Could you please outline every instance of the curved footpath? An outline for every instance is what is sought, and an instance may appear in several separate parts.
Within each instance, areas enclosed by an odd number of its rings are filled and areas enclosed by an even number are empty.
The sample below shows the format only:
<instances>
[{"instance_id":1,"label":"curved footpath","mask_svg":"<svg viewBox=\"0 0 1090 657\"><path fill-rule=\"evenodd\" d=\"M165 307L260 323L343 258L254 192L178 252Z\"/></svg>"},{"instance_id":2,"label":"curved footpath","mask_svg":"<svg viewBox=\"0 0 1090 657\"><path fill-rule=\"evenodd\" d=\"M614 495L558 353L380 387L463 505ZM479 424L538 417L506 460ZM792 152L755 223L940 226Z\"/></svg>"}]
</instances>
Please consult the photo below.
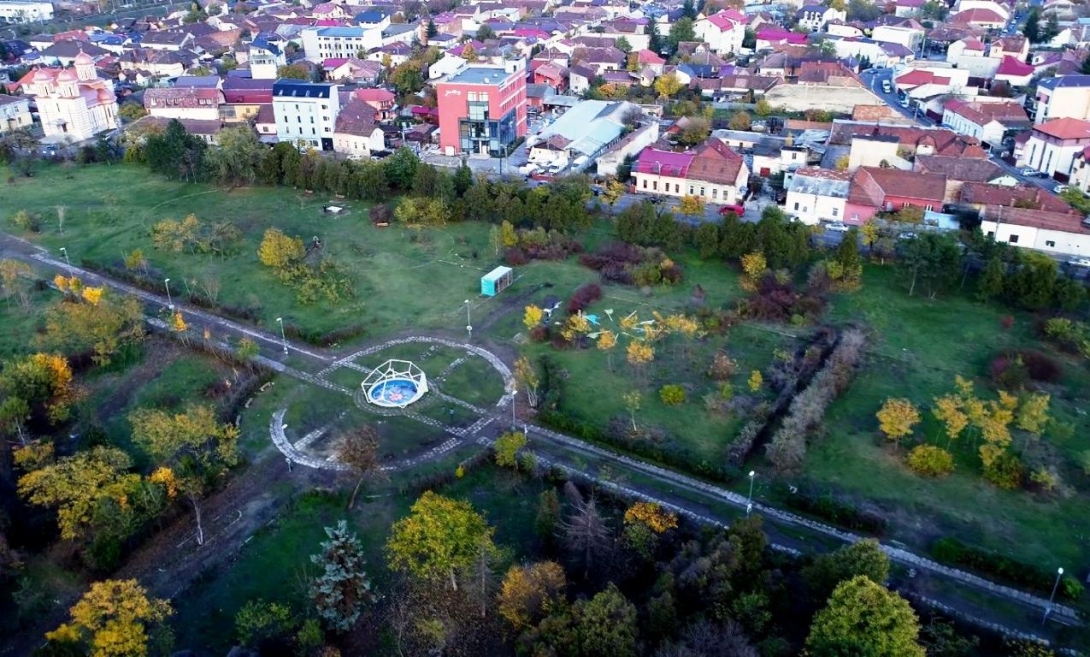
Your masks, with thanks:
<instances>
[{"instance_id":1,"label":"curved footpath","mask_svg":"<svg viewBox=\"0 0 1090 657\"><path fill-rule=\"evenodd\" d=\"M694 495L714 505L733 507L744 513L749 500L737 493L655 465L601 448L569 436L530 424L527 428L539 461L622 495L656 502L698 522L720 526L728 524L713 513L700 512L706 506L690 501ZM208 330L217 336L249 337L259 344L261 361L282 374L344 393L349 391L297 368L309 362L318 372L339 359L325 351L282 340L280 336L243 325L184 304L174 303L175 307L183 311L192 330L198 333ZM1049 609L1053 621L1071 625L1081 625L1077 612L1069 606L1049 603L1047 599L989 581L974 574L945 566L900 547L883 544L883 548L893 561L925 573L950 580L995 597L1016 603L1039 614ZM57 260L38 247L13 236L1 234L0 243L3 254L60 272L79 275L87 284L102 285L142 300L151 309L152 321L168 306L166 298ZM837 543L850 543L860 540L860 536L771 507L754 503L753 510L761 514L773 528L787 529L791 535L808 534L820 539L832 539ZM270 420L270 434L277 446L288 458L306 466L336 469L339 464L317 461L294 447L283 434L282 417L274 415ZM484 447L492 440L481 430L494 419L499 427L510 397L505 395L492 411L494 415L473 427L476 437L463 430L461 440L475 440ZM619 483L613 473L598 472L588 473L584 465L589 458L633 472L632 482ZM437 339L444 343L473 351L509 374L507 366L494 355L478 346L451 340ZM963 618L1009 634L1032 637L1032 633L1014 630L962 613ZM919 600L956 614L960 607L956 599L935 600L916 595ZM284 364L285 351L297 367ZM798 550L781 544L779 548L792 553ZM393 470L409 466L399 463Z\"/></svg>"}]
</instances>

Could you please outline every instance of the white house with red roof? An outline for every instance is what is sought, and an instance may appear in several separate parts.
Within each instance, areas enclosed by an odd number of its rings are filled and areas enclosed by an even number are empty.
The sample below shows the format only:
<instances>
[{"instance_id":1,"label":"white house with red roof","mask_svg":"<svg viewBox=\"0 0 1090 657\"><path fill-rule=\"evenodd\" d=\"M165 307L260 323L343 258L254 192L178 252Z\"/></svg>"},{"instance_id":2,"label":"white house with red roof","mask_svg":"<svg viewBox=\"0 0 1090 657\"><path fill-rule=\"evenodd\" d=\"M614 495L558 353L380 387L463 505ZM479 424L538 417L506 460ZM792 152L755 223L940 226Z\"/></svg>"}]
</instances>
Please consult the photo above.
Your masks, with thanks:
<instances>
[{"instance_id":1,"label":"white house with red roof","mask_svg":"<svg viewBox=\"0 0 1090 657\"><path fill-rule=\"evenodd\" d=\"M741 202L746 190L750 172L742 157L719 139L712 137L695 151L678 153L649 148L641 152L633 169L636 193L678 197L695 196L714 204L732 205Z\"/></svg>"},{"instance_id":2,"label":"white house with red roof","mask_svg":"<svg viewBox=\"0 0 1090 657\"><path fill-rule=\"evenodd\" d=\"M1021 104L1014 102L967 102L955 99L945 102L942 125L952 129L957 133L977 138L982 142L995 147L1000 146L1005 133L1009 130L1029 128L1032 124Z\"/></svg>"},{"instance_id":3,"label":"white house with red roof","mask_svg":"<svg viewBox=\"0 0 1090 657\"><path fill-rule=\"evenodd\" d=\"M961 57L985 57L989 47L976 37L966 37L966 38L955 41L948 46L946 53L946 61L954 63Z\"/></svg>"},{"instance_id":4,"label":"white house with red roof","mask_svg":"<svg viewBox=\"0 0 1090 657\"><path fill-rule=\"evenodd\" d=\"M1008 18L1001 14L991 9L969 9L952 15L948 18L947 23L954 26L964 26L981 28L986 29L1000 29L1006 25Z\"/></svg>"},{"instance_id":5,"label":"white house with red roof","mask_svg":"<svg viewBox=\"0 0 1090 657\"><path fill-rule=\"evenodd\" d=\"M1013 57L1009 56L1004 56L997 70L993 80L1005 82L1015 87L1028 85L1032 80L1036 72L1036 68Z\"/></svg>"},{"instance_id":6,"label":"white house with red roof","mask_svg":"<svg viewBox=\"0 0 1090 657\"><path fill-rule=\"evenodd\" d=\"M718 54L736 53L740 51L745 34L745 28L748 20L745 15L735 9L728 9L698 20L693 25L695 35L698 39L707 43L711 51Z\"/></svg>"},{"instance_id":7,"label":"white house with red roof","mask_svg":"<svg viewBox=\"0 0 1090 657\"><path fill-rule=\"evenodd\" d=\"M985 10L993 12L1002 17L1004 21L1009 20L1011 13L1011 8L1010 4L1001 0L959 0L954 6L954 13L961 13L973 10Z\"/></svg>"},{"instance_id":8,"label":"white house with red roof","mask_svg":"<svg viewBox=\"0 0 1090 657\"><path fill-rule=\"evenodd\" d=\"M46 141L67 141L76 142L89 139L101 132L117 128L117 101L111 82L99 78L94 61L89 55L81 53L76 57L73 68L41 68L30 71L18 82L25 94L33 96L37 105Z\"/></svg>"},{"instance_id":9,"label":"white house with red roof","mask_svg":"<svg viewBox=\"0 0 1090 657\"><path fill-rule=\"evenodd\" d=\"M1045 173L1050 176L1065 180L1071 175L1076 159L1090 144L1090 121L1070 118L1058 118L1035 126L1026 141L1017 160L1017 165L1029 167Z\"/></svg>"}]
</instances>

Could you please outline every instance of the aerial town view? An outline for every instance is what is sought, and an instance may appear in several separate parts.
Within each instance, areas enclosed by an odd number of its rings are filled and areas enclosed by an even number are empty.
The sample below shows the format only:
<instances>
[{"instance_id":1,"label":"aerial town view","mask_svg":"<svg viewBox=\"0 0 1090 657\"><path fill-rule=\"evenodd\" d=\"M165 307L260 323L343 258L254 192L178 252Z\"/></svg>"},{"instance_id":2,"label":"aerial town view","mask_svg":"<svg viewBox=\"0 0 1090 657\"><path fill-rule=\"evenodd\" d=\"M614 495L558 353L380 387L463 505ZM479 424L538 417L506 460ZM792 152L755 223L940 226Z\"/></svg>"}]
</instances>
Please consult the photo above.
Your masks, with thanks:
<instances>
[{"instance_id":1,"label":"aerial town view","mask_svg":"<svg viewBox=\"0 0 1090 657\"><path fill-rule=\"evenodd\" d=\"M0 657L1090 657L1090 0L332 0L0 0Z\"/></svg>"}]
</instances>

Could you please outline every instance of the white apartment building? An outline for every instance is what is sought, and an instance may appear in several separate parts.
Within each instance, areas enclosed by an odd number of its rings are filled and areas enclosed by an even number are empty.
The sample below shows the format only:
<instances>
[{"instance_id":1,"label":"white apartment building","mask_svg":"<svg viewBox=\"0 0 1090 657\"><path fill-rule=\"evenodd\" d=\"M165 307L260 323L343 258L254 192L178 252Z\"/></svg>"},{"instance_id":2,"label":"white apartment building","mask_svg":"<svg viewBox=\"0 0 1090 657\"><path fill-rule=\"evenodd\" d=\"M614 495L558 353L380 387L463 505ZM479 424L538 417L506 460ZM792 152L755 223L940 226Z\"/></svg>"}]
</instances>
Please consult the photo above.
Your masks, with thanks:
<instances>
[{"instance_id":1,"label":"white apartment building","mask_svg":"<svg viewBox=\"0 0 1090 657\"><path fill-rule=\"evenodd\" d=\"M361 50L365 52L383 46L382 30L354 27L328 27L326 28L310 28L302 31L301 36L305 57L310 61L319 63L331 58L341 58L356 57Z\"/></svg>"},{"instance_id":2,"label":"white apartment building","mask_svg":"<svg viewBox=\"0 0 1090 657\"><path fill-rule=\"evenodd\" d=\"M284 53L277 45L269 43L264 37L259 37L250 45L249 54L249 63L252 79L277 79L279 67L286 65L286 58Z\"/></svg>"},{"instance_id":3,"label":"white apartment building","mask_svg":"<svg viewBox=\"0 0 1090 657\"><path fill-rule=\"evenodd\" d=\"M41 2L25 0L0 0L0 19L8 22L17 23L52 20L53 16L53 6L51 2Z\"/></svg>"},{"instance_id":4,"label":"white apartment building","mask_svg":"<svg viewBox=\"0 0 1090 657\"><path fill-rule=\"evenodd\" d=\"M340 109L337 83L314 83L290 80L281 80L273 84L273 107L278 141L295 144L301 151L312 148L325 151L332 151L334 147L334 130Z\"/></svg>"},{"instance_id":5,"label":"white apartment building","mask_svg":"<svg viewBox=\"0 0 1090 657\"><path fill-rule=\"evenodd\" d=\"M837 171L818 168L804 168L795 170L788 188L785 210L804 224L815 225L820 222L843 221L851 182L851 174L846 171Z\"/></svg>"},{"instance_id":6,"label":"white apartment building","mask_svg":"<svg viewBox=\"0 0 1090 657\"><path fill-rule=\"evenodd\" d=\"M0 134L29 127L33 122L29 106L29 98L22 96L14 96L0 95Z\"/></svg>"}]
</instances>

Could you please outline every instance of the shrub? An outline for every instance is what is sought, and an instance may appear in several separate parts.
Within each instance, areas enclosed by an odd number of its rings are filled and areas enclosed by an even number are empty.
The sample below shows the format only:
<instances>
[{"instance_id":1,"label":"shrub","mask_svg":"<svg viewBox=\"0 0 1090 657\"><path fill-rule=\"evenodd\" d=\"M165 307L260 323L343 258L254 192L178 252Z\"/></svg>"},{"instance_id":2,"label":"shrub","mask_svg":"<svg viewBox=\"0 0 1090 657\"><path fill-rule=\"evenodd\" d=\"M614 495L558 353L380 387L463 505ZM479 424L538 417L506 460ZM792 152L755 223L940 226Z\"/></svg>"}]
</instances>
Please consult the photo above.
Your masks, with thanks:
<instances>
[{"instance_id":1,"label":"shrub","mask_svg":"<svg viewBox=\"0 0 1090 657\"><path fill-rule=\"evenodd\" d=\"M947 450L931 445L919 445L912 449L906 457L906 463L913 472L921 476L939 477L944 476L953 471L954 467L953 457Z\"/></svg>"},{"instance_id":2,"label":"shrub","mask_svg":"<svg viewBox=\"0 0 1090 657\"><path fill-rule=\"evenodd\" d=\"M960 567L999 579L1011 584L1028 588L1044 594L1050 593L1056 579L1056 571L1021 562L997 553L976 548L967 545L952 537L947 537L934 542L930 551L933 558L942 563ZM1078 580L1069 575L1064 575L1057 593L1058 597L1075 600L1082 596L1085 588Z\"/></svg>"},{"instance_id":3,"label":"shrub","mask_svg":"<svg viewBox=\"0 0 1090 657\"><path fill-rule=\"evenodd\" d=\"M716 381L725 381L734 375L737 370L737 363L729 357L725 351L720 350L715 353L707 375Z\"/></svg>"},{"instance_id":4,"label":"shrub","mask_svg":"<svg viewBox=\"0 0 1090 657\"><path fill-rule=\"evenodd\" d=\"M671 406L678 406L684 402L686 396L684 388L680 385L676 384L669 384L661 387L659 393L661 401L665 404Z\"/></svg>"},{"instance_id":5,"label":"shrub","mask_svg":"<svg viewBox=\"0 0 1090 657\"><path fill-rule=\"evenodd\" d=\"M602 294L600 285L594 283L589 283L579 287L569 300L567 306L567 312L570 314L576 314L586 309L592 303L601 299Z\"/></svg>"},{"instance_id":6,"label":"shrub","mask_svg":"<svg viewBox=\"0 0 1090 657\"><path fill-rule=\"evenodd\" d=\"M1019 390L1024 388L1029 379L1028 371L1021 358L1007 354L1003 354L993 359L991 366L991 377L996 386L1005 390Z\"/></svg>"},{"instance_id":7,"label":"shrub","mask_svg":"<svg viewBox=\"0 0 1090 657\"><path fill-rule=\"evenodd\" d=\"M1032 349L1023 349L1015 353L1021 359L1031 380L1040 382L1053 383L1059 382L1063 376L1063 368L1057 360L1040 351Z\"/></svg>"},{"instance_id":8,"label":"shrub","mask_svg":"<svg viewBox=\"0 0 1090 657\"><path fill-rule=\"evenodd\" d=\"M512 267L525 265L529 262L529 258L525 251L518 247L511 247L505 250L504 258L505 264Z\"/></svg>"},{"instance_id":9,"label":"shrub","mask_svg":"<svg viewBox=\"0 0 1090 657\"><path fill-rule=\"evenodd\" d=\"M1005 330L1009 330L1013 325L1015 320L1013 316L1009 315L1004 315L1000 321L1001 328Z\"/></svg>"},{"instance_id":10,"label":"shrub","mask_svg":"<svg viewBox=\"0 0 1090 657\"><path fill-rule=\"evenodd\" d=\"M1022 487L1024 474L1022 465L1016 457L1009 453L1003 453L990 464L984 467L983 474L985 479L994 485L1005 490L1017 490Z\"/></svg>"}]
</instances>

